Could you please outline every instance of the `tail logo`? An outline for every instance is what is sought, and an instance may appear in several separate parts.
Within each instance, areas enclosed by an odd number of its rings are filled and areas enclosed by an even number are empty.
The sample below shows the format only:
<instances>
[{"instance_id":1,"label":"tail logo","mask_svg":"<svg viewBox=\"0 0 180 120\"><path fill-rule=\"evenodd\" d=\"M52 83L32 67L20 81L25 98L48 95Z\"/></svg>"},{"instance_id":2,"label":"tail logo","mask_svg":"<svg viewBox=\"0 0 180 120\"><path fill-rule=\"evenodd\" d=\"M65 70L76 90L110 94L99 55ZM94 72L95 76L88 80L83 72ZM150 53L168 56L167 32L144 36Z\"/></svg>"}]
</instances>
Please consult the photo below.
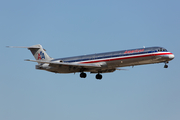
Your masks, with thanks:
<instances>
[{"instance_id":1,"label":"tail logo","mask_svg":"<svg viewBox=\"0 0 180 120\"><path fill-rule=\"evenodd\" d=\"M39 54L38 52L38 60L45 59L45 58L44 54L41 50Z\"/></svg>"}]
</instances>

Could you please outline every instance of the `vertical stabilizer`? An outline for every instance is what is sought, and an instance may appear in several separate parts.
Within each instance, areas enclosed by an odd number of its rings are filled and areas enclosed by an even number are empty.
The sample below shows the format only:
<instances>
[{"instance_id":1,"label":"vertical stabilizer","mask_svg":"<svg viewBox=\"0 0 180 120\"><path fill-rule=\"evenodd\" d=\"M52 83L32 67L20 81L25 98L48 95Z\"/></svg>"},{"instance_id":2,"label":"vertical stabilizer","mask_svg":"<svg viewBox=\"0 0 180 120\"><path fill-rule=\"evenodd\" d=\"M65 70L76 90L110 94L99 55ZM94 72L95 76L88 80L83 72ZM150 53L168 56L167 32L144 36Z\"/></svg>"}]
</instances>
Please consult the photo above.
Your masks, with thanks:
<instances>
[{"instance_id":1,"label":"vertical stabilizer","mask_svg":"<svg viewBox=\"0 0 180 120\"><path fill-rule=\"evenodd\" d=\"M31 51L31 52L36 60L49 61L53 59L47 55L47 54L40 44L37 45L34 45L30 47L27 48Z\"/></svg>"}]
</instances>

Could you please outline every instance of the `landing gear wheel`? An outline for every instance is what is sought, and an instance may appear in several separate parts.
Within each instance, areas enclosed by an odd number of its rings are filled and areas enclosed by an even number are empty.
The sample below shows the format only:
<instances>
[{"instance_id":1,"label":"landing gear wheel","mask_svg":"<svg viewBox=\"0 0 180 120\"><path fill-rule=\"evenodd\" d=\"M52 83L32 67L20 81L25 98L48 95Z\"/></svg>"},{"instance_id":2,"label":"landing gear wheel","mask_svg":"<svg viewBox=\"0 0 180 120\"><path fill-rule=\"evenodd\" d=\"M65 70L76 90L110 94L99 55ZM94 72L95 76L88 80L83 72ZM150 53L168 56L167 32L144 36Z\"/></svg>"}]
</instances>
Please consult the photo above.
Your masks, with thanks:
<instances>
[{"instance_id":1,"label":"landing gear wheel","mask_svg":"<svg viewBox=\"0 0 180 120\"><path fill-rule=\"evenodd\" d=\"M96 76L96 80L97 79L101 80L102 79L102 75L98 73Z\"/></svg>"},{"instance_id":2,"label":"landing gear wheel","mask_svg":"<svg viewBox=\"0 0 180 120\"><path fill-rule=\"evenodd\" d=\"M86 78L87 74L86 76L86 73L82 72L80 75L81 78Z\"/></svg>"},{"instance_id":3,"label":"landing gear wheel","mask_svg":"<svg viewBox=\"0 0 180 120\"><path fill-rule=\"evenodd\" d=\"M168 68L168 65L164 65L164 68Z\"/></svg>"}]
</instances>

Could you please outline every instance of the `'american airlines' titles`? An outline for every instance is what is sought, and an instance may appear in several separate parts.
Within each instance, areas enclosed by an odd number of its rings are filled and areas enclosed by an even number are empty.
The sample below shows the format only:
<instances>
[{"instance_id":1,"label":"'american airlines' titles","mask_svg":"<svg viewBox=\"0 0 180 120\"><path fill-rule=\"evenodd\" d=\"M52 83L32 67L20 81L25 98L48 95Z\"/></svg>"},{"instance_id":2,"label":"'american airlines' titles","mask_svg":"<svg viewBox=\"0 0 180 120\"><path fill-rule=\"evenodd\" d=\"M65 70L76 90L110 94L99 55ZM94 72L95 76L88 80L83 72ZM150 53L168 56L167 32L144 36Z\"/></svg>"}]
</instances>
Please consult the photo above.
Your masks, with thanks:
<instances>
[{"instance_id":1,"label":"'american airlines' titles","mask_svg":"<svg viewBox=\"0 0 180 120\"><path fill-rule=\"evenodd\" d=\"M124 53L124 54L131 53L143 52L145 50L143 49L140 49L138 50L127 51L127 49Z\"/></svg>"}]
</instances>

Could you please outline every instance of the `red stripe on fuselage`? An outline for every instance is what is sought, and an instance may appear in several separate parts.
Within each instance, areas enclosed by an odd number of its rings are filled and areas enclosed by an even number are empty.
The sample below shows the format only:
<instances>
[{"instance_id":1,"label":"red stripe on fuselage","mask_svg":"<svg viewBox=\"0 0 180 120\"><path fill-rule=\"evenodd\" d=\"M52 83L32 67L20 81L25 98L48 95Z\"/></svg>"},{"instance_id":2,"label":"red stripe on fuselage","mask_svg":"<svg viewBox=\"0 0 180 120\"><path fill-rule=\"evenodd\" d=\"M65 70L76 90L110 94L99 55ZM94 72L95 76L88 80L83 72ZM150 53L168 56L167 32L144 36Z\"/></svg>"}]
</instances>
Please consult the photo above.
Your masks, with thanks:
<instances>
[{"instance_id":1,"label":"red stripe on fuselage","mask_svg":"<svg viewBox=\"0 0 180 120\"><path fill-rule=\"evenodd\" d=\"M166 55L172 55L172 53L154 53L145 55L129 56L116 58L103 59L99 60L88 61L84 62L80 62L81 64L85 63L84 64L90 63L103 62L110 61L121 60L135 58L146 57L153 56Z\"/></svg>"}]
</instances>

